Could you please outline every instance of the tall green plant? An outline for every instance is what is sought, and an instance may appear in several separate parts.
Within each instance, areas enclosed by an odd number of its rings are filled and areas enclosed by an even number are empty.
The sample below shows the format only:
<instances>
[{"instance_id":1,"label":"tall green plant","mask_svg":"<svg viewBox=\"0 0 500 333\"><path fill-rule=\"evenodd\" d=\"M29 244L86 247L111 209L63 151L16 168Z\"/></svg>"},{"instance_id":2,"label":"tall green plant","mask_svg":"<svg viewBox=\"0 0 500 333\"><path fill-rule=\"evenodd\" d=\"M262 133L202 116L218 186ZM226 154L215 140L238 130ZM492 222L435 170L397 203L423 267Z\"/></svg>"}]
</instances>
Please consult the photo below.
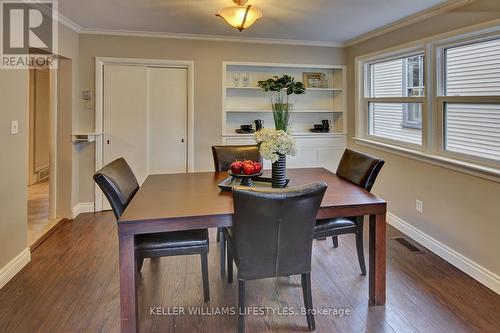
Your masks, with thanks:
<instances>
[{"instance_id":1,"label":"tall green plant","mask_svg":"<svg viewBox=\"0 0 500 333\"><path fill-rule=\"evenodd\" d=\"M306 90L302 82L295 82L295 79L288 75L284 74L280 77L276 76L264 81L258 81L258 86L266 92L272 92L271 101L274 121L276 130L280 130L287 131L291 113L293 109L293 104L290 103L289 96L293 94L298 95L305 94Z\"/></svg>"}]
</instances>

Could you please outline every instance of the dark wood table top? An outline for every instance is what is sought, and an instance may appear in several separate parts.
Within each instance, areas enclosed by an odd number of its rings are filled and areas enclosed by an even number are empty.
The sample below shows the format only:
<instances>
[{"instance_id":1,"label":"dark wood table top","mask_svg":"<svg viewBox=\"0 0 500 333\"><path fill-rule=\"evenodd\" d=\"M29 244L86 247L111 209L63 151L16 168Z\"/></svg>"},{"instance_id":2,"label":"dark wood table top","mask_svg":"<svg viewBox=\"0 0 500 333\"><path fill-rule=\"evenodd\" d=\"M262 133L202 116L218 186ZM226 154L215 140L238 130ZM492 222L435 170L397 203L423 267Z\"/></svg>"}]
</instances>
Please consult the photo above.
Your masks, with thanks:
<instances>
[{"instance_id":1,"label":"dark wood table top","mask_svg":"<svg viewBox=\"0 0 500 333\"><path fill-rule=\"evenodd\" d=\"M227 172L204 172L202 173L192 173L153 175L149 176L134 197L118 222L119 226L126 224L135 224L153 222L166 222L170 220L226 217L233 215L233 202L231 192L221 192L217 184L228 176ZM291 180L289 186L301 185L322 180L326 182L328 186L317 218L340 216L350 216L386 214L386 202L374 195L322 168L305 168L303 169L288 169L287 174Z\"/></svg>"}]
</instances>

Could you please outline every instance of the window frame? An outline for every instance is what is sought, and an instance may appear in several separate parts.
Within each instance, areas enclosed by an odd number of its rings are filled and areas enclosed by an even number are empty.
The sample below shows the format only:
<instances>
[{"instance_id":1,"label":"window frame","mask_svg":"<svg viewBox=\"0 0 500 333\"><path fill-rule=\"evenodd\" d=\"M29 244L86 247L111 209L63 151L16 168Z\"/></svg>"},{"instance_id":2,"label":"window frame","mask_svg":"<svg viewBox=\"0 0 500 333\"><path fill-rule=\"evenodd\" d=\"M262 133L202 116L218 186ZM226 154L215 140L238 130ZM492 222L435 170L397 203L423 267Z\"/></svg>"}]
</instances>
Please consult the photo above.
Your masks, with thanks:
<instances>
[{"instance_id":1,"label":"window frame","mask_svg":"<svg viewBox=\"0 0 500 333\"><path fill-rule=\"evenodd\" d=\"M500 96L445 96L445 50L451 47L465 45L500 38L500 20L497 20L437 35L372 53L355 57L355 132L353 140L358 144L404 156L497 182L500 182L500 161L445 150L445 109L446 103L500 103ZM367 101L371 99L366 96L368 87L365 78L366 64L378 61L383 61L417 53L419 51L424 54L424 73L425 95L421 97L406 97L409 102L416 101L422 103L422 145L419 146L369 135ZM399 102L402 98L383 98L388 102Z\"/></svg>"},{"instance_id":2,"label":"window frame","mask_svg":"<svg viewBox=\"0 0 500 333\"><path fill-rule=\"evenodd\" d=\"M460 36L451 42L439 42L433 44L436 55L436 68L437 78L435 95L438 131L436 131L437 147L437 153L441 156L466 162L470 162L500 169L500 161L478 156L446 150L446 115L445 111L447 103L480 104L500 104L500 95L484 95L456 96L446 95L446 50L450 48L474 44L484 42L491 40L500 39L500 33L497 32L492 34L485 34L481 36L465 37Z\"/></svg>"},{"instance_id":3,"label":"window frame","mask_svg":"<svg viewBox=\"0 0 500 333\"><path fill-rule=\"evenodd\" d=\"M427 97L429 89L425 84L427 83L425 69L427 56L425 47L421 45L389 54L385 54L365 59L362 63L362 74L362 89L361 94L362 98L358 100L358 105L363 111L364 118L367 124L361 125L364 136L362 137L387 144L391 144L406 148L414 149L420 151L424 151L427 144L426 135L427 135L424 124L424 119L428 109L427 105L428 100ZM424 55L424 96L418 96L384 97L372 97L373 77L371 65L382 62L411 57L419 55ZM370 103L416 103L421 104L422 122L421 128L407 126L409 128L422 130L420 145L411 143L373 135L369 134L371 125L370 116ZM407 95L407 74L405 69L403 77L402 95ZM404 125L404 120L406 117L406 109L403 112L402 126L406 128ZM407 66L406 60L403 66Z\"/></svg>"}]
</instances>

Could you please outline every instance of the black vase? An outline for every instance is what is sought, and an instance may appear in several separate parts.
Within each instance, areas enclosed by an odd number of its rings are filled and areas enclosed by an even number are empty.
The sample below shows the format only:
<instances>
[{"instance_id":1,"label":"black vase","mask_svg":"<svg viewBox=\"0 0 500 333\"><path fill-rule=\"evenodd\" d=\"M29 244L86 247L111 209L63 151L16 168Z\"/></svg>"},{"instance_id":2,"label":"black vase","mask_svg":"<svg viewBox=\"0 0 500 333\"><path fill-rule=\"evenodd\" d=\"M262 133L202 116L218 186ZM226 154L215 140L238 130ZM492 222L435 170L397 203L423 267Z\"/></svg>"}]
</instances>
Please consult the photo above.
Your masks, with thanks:
<instances>
[{"instance_id":1,"label":"black vase","mask_svg":"<svg viewBox=\"0 0 500 333\"><path fill-rule=\"evenodd\" d=\"M286 186L286 155L280 154L279 153L279 158L276 162L272 163L272 187L275 188L285 188Z\"/></svg>"}]
</instances>

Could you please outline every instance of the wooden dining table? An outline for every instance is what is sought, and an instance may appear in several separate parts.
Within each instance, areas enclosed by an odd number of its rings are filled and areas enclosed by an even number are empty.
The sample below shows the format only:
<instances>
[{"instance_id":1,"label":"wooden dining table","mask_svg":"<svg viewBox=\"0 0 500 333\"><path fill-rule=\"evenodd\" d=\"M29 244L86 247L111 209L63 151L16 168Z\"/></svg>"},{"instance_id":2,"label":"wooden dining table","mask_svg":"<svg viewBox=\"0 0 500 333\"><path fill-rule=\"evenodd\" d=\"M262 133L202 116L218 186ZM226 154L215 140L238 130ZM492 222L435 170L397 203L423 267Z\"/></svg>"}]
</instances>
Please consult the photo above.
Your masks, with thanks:
<instances>
[{"instance_id":1,"label":"wooden dining table","mask_svg":"<svg viewBox=\"0 0 500 333\"><path fill-rule=\"evenodd\" d=\"M137 277L134 238L139 234L222 227L232 226L233 208L232 193L222 192L216 185L228 176L227 172L202 172L177 174L149 175L118 221L120 286L121 332L138 332ZM369 286L369 305L384 305L386 296L386 202L356 185L345 180L323 168L306 168L302 169L288 169L287 174L290 179L289 187L323 180L327 183L328 187L317 215L317 219L369 215L369 268L368 272Z\"/></svg>"}]
</instances>

